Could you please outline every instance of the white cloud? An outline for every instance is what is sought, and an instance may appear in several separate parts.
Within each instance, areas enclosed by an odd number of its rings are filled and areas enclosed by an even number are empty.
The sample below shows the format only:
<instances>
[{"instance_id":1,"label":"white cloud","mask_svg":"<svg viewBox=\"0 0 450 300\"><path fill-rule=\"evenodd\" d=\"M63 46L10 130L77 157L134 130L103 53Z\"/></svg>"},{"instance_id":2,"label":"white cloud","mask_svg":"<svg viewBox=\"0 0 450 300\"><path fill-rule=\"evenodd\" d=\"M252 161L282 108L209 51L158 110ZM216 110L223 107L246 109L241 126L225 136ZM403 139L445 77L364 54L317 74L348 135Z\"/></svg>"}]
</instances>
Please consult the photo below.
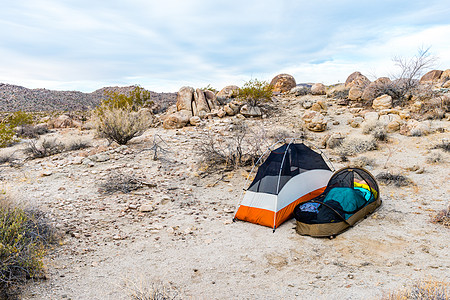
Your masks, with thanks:
<instances>
[{"instance_id":1,"label":"white cloud","mask_svg":"<svg viewBox=\"0 0 450 300\"><path fill-rule=\"evenodd\" d=\"M5 3L0 11L0 41L0 82L14 83L26 86L89 91L108 85L140 84L155 91L177 91L182 85L203 86L210 84L218 88L231 84L240 84L251 78L269 80L278 73L287 72L295 76L298 82L308 81L330 83L345 80L347 75L356 70L383 76L390 72L392 55L413 56L421 45L431 46L431 52L439 56L442 68L450 68L449 23L450 9L445 1L381 1L368 3L359 1L322 1L318 2L286 0L216 1L195 0L185 1L170 0L86 1L24 0Z\"/></svg>"}]
</instances>

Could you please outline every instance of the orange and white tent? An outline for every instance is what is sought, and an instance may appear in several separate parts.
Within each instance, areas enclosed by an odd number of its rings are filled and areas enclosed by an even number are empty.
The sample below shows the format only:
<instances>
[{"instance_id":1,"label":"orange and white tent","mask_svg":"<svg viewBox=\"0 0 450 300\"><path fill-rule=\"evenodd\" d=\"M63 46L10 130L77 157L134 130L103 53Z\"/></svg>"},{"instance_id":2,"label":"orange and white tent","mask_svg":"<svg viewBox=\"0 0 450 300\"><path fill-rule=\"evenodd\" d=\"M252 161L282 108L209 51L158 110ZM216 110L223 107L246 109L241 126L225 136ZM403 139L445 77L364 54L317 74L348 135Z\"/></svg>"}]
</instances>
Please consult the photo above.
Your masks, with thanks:
<instances>
[{"instance_id":1,"label":"orange and white tent","mask_svg":"<svg viewBox=\"0 0 450 300\"><path fill-rule=\"evenodd\" d=\"M266 226L273 228L274 230L285 221L293 216L294 207L301 202L307 201L319 195L324 191L331 176L332 172L325 160L322 152L318 152L305 145L304 143L294 143L294 138L288 143L285 141L283 145L270 152L266 159L259 168L254 179L244 194L235 214L235 219L242 220Z\"/></svg>"}]
</instances>

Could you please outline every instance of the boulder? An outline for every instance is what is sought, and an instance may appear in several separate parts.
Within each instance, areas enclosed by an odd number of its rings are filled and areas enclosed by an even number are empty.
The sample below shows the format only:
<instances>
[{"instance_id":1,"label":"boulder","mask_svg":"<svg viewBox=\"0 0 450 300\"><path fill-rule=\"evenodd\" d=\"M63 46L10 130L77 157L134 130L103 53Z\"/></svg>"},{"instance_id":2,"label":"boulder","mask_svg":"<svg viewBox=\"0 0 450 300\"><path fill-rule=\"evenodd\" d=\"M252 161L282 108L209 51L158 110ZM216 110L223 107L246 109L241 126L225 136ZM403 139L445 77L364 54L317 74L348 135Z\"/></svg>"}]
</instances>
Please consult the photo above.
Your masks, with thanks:
<instances>
[{"instance_id":1,"label":"boulder","mask_svg":"<svg viewBox=\"0 0 450 300\"><path fill-rule=\"evenodd\" d=\"M215 93L209 90L204 90L204 93L209 106L211 110L220 108L219 107L219 104L217 100Z\"/></svg>"},{"instance_id":2,"label":"boulder","mask_svg":"<svg viewBox=\"0 0 450 300\"><path fill-rule=\"evenodd\" d=\"M183 110L172 114L166 117L163 123L163 127L166 129L170 129L181 128L185 126L186 126L190 119L191 115L191 111Z\"/></svg>"},{"instance_id":3,"label":"boulder","mask_svg":"<svg viewBox=\"0 0 450 300\"><path fill-rule=\"evenodd\" d=\"M351 127L355 128L360 127L363 122L364 122L364 118L358 116L353 118L348 122Z\"/></svg>"},{"instance_id":4,"label":"boulder","mask_svg":"<svg viewBox=\"0 0 450 300\"><path fill-rule=\"evenodd\" d=\"M441 70L433 70L428 72L420 78L420 83L426 83L435 82L439 81L440 78L443 73L443 71Z\"/></svg>"},{"instance_id":5,"label":"boulder","mask_svg":"<svg viewBox=\"0 0 450 300\"><path fill-rule=\"evenodd\" d=\"M348 95L348 99L354 101L360 100L362 96L363 92L363 89L357 86L354 86L350 88Z\"/></svg>"},{"instance_id":6,"label":"boulder","mask_svg":"<svg viewBox=\"0 0 450 300\"><path fill-rule=\"evenodd\" d=\"M189 123L194 126L197 126L201 124L201 118L198 116L194 116L189 119Z\"/></svg>"},{"instance_id":7,"label":"boulder","mask_svg":"<svg viewBox=\"0 0 450 300\"><path fill-rule=\"evenodd\" d=\"M255 106L251 106L246 104L242 106L239 113L246 117L258 117L262 116L262 112L260 108L260 107Z\"/></svg>"},{"instance_id":8,"label":"boulder","mask_svg":"<svg viewBox=\"0 0 450 300\"><path fill-rule=\"evenodd\" d=\"M220 108L217 112L217 116L220 118L222 118L226 116L226 111L225 113L224 109Z\"/></svg>"},{"instance_id":9,"label":"boulder","mask_svg":"<svg viewBox=\"0 0 450 300\"><path fill-rule=\"evenodd\" d=\"M239 91L239 87L235 85L231 85L224 87L216 96L218 101L224 103L226 100L234 98L238 95Z\"/></svg>"},{"instance_id":10,"label":"boulder","mask_svg":"<svg viewBox=\"0 0 450 300\"><path fill-rule=\"evenodd\" d=\"M296 83L295 79L292 75L286 74L280 74L276 76L275 76L270 83L274 88L273 91L275 92L279 92L284 93L289 92L292 88L296 87Z\"/></svg>"},{"instance_id":11,"label":"boulder","mask_svg":"<svg viewBox=\"0 0 450 300\"><path fill-rule=\"evenodd\" d=\"M194 101L196 105L196 114L194 110L193 113L194 116L199 116L202 118L209 112L211 111L206 98L204 91L201 89L196 89L195 93L194 94Z\"/></svg>"},{"instance_id":12,"label":"boulder","mask_svg":"<svg viewBox=\"0 0 450 300\"><path fill-rule=\"evenodd\" d=\"M180 89L177 94L177 100L176 105L177 111L190 111L192 116L192 103L194 99L194 88L185 86L181 88Z\"/></svg>"},{"instance_id":13,"label":"boulder","mask_svg":"<svg viewBox=\"0 0 450 300\"><path fill-rule=\"evenodd\" d=\"M379 119L379 115L378 112L367 112L366 114L365 112L364 118L366 122L375 122Z\"/></svg>"},{"instance_id":14,"label":"boulder","mask_svg":"<svg viewBox=\"0 0 450 300\"><path fill-rule=\"evenodd\" d=\"M400 133L405 135L412 136L421 136L426 135L430 133L430 129L429 125L425 124L424 122L420 122L416 120L412 119L409 119L400 129Z\"/></svg>"},{"instance_id":15,"label":"boulder","mask_svg":"<svg viewBox=\"0 0 450 300\"><path fill-rule=\"evenodd\" d=\"M447 81L443 83L442 87L445 88L450 88L450 80L447 80Z\"/></svg>"},{"instance_id":16,"label":"boulder","mask_svg":"<svg viewBox=\"0 0 450 300\"><path fill-rule=\"evenodd\" d=\"M365 87L361 96L361 99L367 101L371 101L382 94L384 90L385 87L391 83L391 80L387 77L381 77L376 80Z\"/></svg>"},{"instance_id":17,"label":"boulder","mask_svg":"<svg viewBox=\"0 0 450 300\"><path fill-rule=\"evenodd\" d=\"M52 119L47 122L47 124L48 128L52 129L53 128L70 128L74 127L81 126L81 123L74 120L71 117L67 115L62 115L54 119Z\"/></svg>"},{"instance_id":18,"label":"boulder","mask_svg":"<svg viewBox=\"0 0 450 300\"><path fill-rule=\"evenodd\" d=\"M368 85L370 84L370 80L359 72L353 72L347 79L345 85L345 87L350 88L356 86L361 88L362 89L363 89Z\"/></svg>"},{"instance_id":19,"label":"boulder","mask_svg":"<svg viewBox=\"0 0 450 300\"><path fill-rule=\"evenodd\" d=\"M441 75L440 79L442 82L446 82L450 81L450 69L448 69L444 71Z\"/></svg>"},{"instance_id":20,"label":"boulder","mask_svg":"<svg viewBox=\"0 0 450 300\"><path fill-rule=\"evenodd\" d=\"M327 121L325 117L320 113L315 111L308 111L303 114L302 118L304 122L307 129L316 132L321 132L325 130L327 126Z\"/></svg>"},{"instance_id":21,"label":"boulder","mask_svg":"<svg viewBox=\"0 0 450 300\"><path fill-rule=\"evenodd\" d=\"M380 110L393 108L392 107L392 97L388 95L383 95L373 100L372 108L376 110Z\"/></svg>"},{"instance_id":22,"label":"boulder","mask_svg":"<svg viewBox=\"0 0 450 300\"><path fill-rule=\"evenodd\" d=\"M312 85L311 90L311 94L314 95L325 95L326 93L326 88L324 84L320 83L316 83Z\"/></svg>"}]
</instances>

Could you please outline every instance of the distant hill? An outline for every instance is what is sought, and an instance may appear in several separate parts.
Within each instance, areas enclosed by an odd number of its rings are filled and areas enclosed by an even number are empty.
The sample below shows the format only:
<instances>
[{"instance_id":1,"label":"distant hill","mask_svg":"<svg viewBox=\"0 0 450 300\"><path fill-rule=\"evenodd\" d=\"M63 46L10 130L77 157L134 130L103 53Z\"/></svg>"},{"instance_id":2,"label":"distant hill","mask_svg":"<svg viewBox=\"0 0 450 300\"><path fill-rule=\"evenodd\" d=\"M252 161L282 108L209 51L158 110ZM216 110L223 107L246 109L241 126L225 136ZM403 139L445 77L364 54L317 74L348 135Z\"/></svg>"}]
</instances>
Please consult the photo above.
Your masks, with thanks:
<instances>
[{"instance_id":1,"label":"distant hill","mask_svg":"<svg viewBox=\"0 0 450 300\"><path fill-rule=\"evenodd\" d=\"M123 87L105 87L97 90L91 93L85 93L77 91L57 91L45 89L29 89L24 87L13 85L0 83L0 112L27 111L80 111L93 109L105 97L103 92L108 91L127 92L134 88L133 86ZM155 103L158 110L162 110L166 108L170 105L176 102L176 93L161 93L151 92L151 98Z\"/></svg>"}]
</instances>

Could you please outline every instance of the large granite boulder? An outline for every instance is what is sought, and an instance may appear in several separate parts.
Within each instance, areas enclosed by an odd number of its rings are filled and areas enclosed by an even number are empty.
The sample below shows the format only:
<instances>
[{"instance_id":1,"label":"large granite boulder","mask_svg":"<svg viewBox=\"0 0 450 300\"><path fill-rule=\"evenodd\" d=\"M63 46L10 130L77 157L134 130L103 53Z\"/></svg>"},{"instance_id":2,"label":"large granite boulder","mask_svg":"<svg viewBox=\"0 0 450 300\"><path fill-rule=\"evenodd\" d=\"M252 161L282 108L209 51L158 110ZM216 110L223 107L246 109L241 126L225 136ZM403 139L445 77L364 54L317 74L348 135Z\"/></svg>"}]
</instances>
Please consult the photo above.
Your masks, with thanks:
<instances>
[{"instance_id":1,"label":"large granite boulder","mask_svg":"<svg viewBox=\"0 0 450 300\"><path fill-rule=\"evenodd\" d=\"M372 107L375 110L379 110L388 109L392 108L392 97L388 95L383 95L373 100Z\"/></svg>"},{"instance_id":2,"label":"large granite boulder","mask_svg":"<svg viewBox=\"0 0 450 300\"><path fill-rule=\"evenodd\" d=\"M362 89L363 89L368 85L370 84L370 80L359 72L355 72L350 75L349 76L346 81L345 86L346 87L350 89L352 87L356 86L361 88Z\"/></svg>"},{"instance_id":3,"label":"large granite boulder","mask_svg":"<svg viewBox=\"0 0 450 300\"><path fill-rule=\"evenodd\" d=\"M217 93L217 100L222 103L223 103L230 99L234 98L238 95L239 91L239 87L235 85L231 85L224 87L222 90Z\"/></svg>"},{"instance_id":4,"label":"large granite boulder","mask_svg":"<svg viewBox=\"0 0 450 300\"><path fill-rule=\"evenodd\" d=\"M420 83L430 83L439 81L440 78L444 71L440 70L433 70L428 72L420 78Z\"/></svg>"},{"instance_id":5,"label":"large granite boulder","mask_svg":"<svg viewBox=\"0 0 450 300\"><path fill-rule=\"evenodd\" d=\"M361 96L361 99L366 101L370 101L383 94L384 94L385 87L387 87L390 83L391 85L391 80L387 77L381 77L376 80L375 81L370 83L364 90Z\"/></svg>"},{"instance_id":6,"label":"large granite boulder","mask_svg":"<svg viewBox=\"0 0 450 300\"><path fill-rule=\"evenodd\" d=\"M286 74L280 74L276 76L275 76L270 83L274 88L273 91L276 92L284 93L288 92L297 85L294 77L292 75Z\"/></svg>"},{"instance_id":7,"label":"large granite boulder","mask_svg":"<svg viewBox=\"0 0 450 300\"><path fill-rule=\"evenodd\" d=\"M314 95L325 95L326 93L326 88L324 84L320 83L316 83L312 85L311 90L311 94Z\"/></svg>"},{"instance_id":8,"label":"large granite boulder","mask_svg":"<svg viewBox=\"0 0 450 300\"><path fill-rule=\"evenodd\" d=\"M176 103L177 111L182 111L180 110L186 111L190 111L192 117L192 103L194 100L194 88L185 86L181 88L180 89L177 94L177 101Z\"/></svg>"}]
</instances>

